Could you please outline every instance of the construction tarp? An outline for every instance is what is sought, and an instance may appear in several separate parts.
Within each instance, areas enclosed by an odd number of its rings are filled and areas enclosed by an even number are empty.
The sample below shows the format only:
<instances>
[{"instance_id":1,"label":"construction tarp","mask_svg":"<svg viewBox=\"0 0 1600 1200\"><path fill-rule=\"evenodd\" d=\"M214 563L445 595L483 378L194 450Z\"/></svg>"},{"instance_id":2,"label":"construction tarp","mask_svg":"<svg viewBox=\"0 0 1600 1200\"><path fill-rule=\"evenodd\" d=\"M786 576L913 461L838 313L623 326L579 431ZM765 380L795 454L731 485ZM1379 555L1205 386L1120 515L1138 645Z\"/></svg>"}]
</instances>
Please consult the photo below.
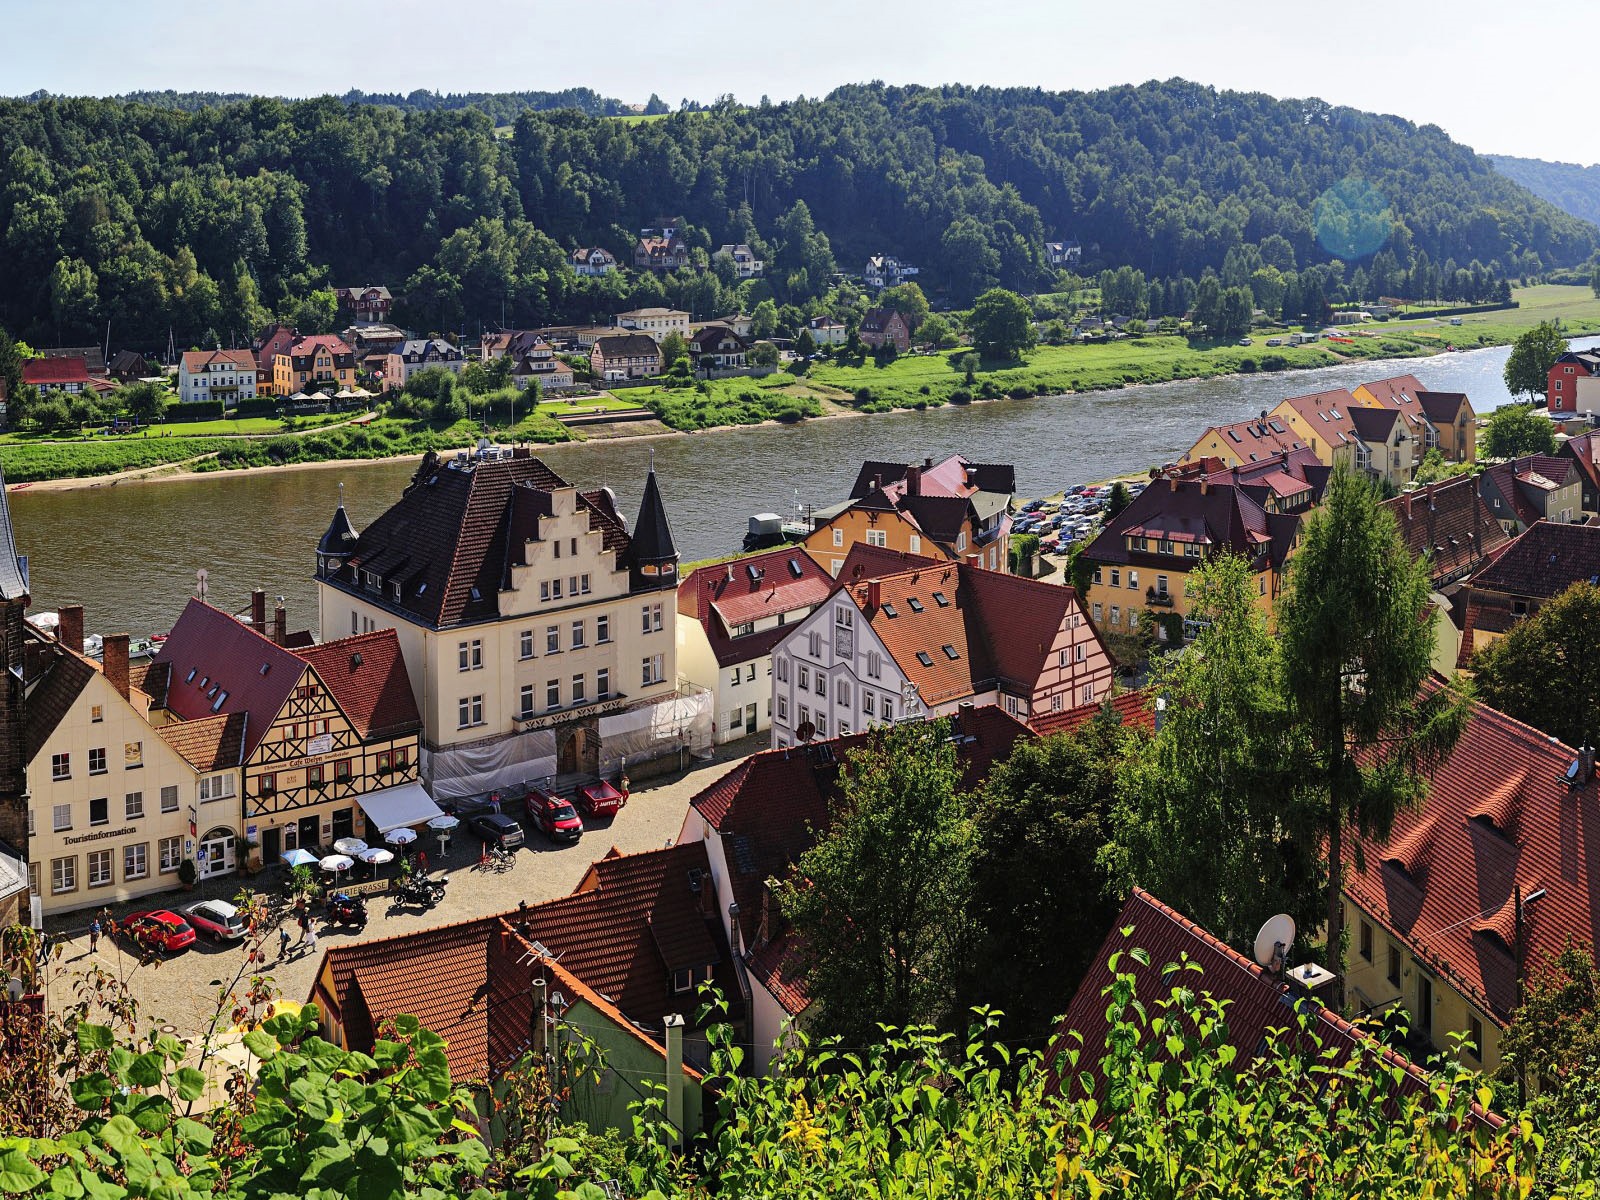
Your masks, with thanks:
<instances>
[{"instance_id":1,"label":"construction tarp","mask_svg":"<svg viewBox=\"0 0 1600 1200\"><path fill-rule=\"evenodd\" d=\"M455 798L487 793L532 779L539 779L553 775L556 768L556 736L552 729L524 732L482 743L433 751L423 747L420 760L423 777L430 781L433 795L438 799Z\"/></svg>"},{"instance_id":2,"label":"construction tarp","mask_svg":"<svg viewBox=\"0 0 1600 1200\"><path fill-rule=\"evenodd\" d=\"M711 754L713 734L713 696L709 691L698 690L688 695L679 694L600 718L598 730L601 739L600 774L607 779L619 774L627 761L638 762L654 760L673 753L702 757Z\"/></svg>"}]
</instances>

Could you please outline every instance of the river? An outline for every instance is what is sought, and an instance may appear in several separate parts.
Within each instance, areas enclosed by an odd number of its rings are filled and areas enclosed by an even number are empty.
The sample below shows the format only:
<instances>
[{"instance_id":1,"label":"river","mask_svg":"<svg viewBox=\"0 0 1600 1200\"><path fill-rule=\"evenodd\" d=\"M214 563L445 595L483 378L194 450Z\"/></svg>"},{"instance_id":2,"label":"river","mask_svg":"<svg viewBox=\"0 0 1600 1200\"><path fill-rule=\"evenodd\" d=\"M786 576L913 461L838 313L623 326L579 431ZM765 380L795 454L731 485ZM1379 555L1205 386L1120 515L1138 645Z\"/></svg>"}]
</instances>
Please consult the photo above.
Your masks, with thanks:
<instances>
[{"instance_id":1,"label":"river","mask_svg":"<svg viewBox=\"0 0 1600 1200\"><path fill-rule=\"evenodd\" d=\"M818 506L844 496L864 458L907 460L959 452L973 460L1015 463L1021 494L1037 495L1178 459L1206 426L1248 418L1289 395L1353 386L1361 381L1412 372L1431 390L1467 392L1480 415L1511 400L1501 379L1508 347L1423 358L1383 361L1306 371L1178 382L1111 391L932 410L705 432L686 436L609 440L544 448L538 453L570 483L613 486L631 523L652 452L680 552L687 561L737 549L753 512L789 512L796 498ZM334 510L342 481L348 509L358 528L390 505L415 468L409 461L325 469L276 471L96 489L13 492L11 504L19 551L29 557L35 609L83 602L91 631L143 634L169 629L205 568L211 602L237 611L257 585L286 598L291 630L315 620L314 546ZM1574 348L1600 344L1600 337L1575 340Z\"/></svg>"}]
</instances>

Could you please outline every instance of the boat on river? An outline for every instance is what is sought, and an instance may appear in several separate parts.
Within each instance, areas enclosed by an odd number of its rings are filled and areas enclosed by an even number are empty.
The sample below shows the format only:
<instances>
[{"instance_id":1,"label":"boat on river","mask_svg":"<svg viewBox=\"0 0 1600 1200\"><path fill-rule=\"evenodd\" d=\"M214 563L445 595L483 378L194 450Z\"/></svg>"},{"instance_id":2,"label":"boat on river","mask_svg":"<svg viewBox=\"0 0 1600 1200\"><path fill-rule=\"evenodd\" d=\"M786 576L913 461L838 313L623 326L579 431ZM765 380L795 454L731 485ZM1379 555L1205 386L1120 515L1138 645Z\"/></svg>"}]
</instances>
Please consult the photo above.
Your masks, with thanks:
<instances>
[{"instance_id":1,"label":"boat on river","mask_svg":"<svg viewBox=\"0 0 1600 1200\"><path fill-rule=\"evenodd\" d=\"M160 650L166 639L165 633L147 637L129 638L129 661L134 662L152 659ZM59 613L46 610L31 615L28 619L35 627L53 636L57 635L59 630ZM103 655L103 634L86 634L81 651L87 657L99 662Z\"/></svg>"}]
</instances>

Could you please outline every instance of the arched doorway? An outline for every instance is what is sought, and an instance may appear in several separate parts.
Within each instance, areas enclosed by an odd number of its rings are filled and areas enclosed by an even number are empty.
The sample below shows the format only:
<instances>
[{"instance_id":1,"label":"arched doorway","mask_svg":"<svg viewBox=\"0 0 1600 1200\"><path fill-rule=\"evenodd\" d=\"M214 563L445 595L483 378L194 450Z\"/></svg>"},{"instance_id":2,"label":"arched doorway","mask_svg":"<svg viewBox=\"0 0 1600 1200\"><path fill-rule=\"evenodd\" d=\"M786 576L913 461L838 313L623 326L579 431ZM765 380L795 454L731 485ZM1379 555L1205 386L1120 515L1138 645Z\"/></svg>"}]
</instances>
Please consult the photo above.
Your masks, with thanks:
<instances>
[{"instance_id":1,"label":"arched doorway","mask_svg":"<svg viewBox=\"0 0 1600 1200\"><path fill-rule=\"evenodd\" d=\"M201 879L233 873L237 867L235 852L236 836L234 831L225 827L217 827L210 830L200 839L196 852L197 875Z\"/></svg>"},{"instance_id":2,"label":"arched doorway","mask_svg":"<svg viewBox=\"0 0 1600 1200\"><path fill-rule=\"evenodd\" d=\"M600 739L595 721L589 720L577 724L567 731L560 742L557 767L558 774L598 775L599 768Z\"/></svg>"}]
</instances>

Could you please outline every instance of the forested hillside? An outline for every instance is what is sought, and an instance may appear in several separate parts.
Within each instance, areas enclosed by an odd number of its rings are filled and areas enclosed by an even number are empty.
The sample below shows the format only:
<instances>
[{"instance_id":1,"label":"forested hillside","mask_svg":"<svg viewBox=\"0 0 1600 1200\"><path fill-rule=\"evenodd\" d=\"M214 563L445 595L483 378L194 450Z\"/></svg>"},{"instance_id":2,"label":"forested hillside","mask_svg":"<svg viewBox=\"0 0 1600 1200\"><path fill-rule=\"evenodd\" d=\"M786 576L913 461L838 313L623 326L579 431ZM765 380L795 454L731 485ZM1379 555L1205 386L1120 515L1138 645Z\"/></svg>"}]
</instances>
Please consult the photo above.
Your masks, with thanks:
<instances>
[{"instance_id":1,"label":"forested hillside","mask_svg":"<svg viewBox=\"0 0 1600 1200\"><path fill-rule=\"evenodd\" d=\"M348 105L370 104L396 108L406 111L441 111L471 108L481 111L500 124L508 124L525 110L575 109L596 116L618 115L629 111L624 101L602 96L588 88L572 88L559 91L531 91L496 93L441 93L421 89L406 93L371 93L353 89L338 97ZM190 112L203 108L255 99L249 93L184 92L169 90L123 93L116 100ZM38 92L26 97L33 102L50 98L50 92ZM667 112L665 104L658 100L647 112Z\"/></svg>"},{"instance_id":2,"label":"forested hillside","mask_svg":"<svg viewBox=\"0 0 1600 1200\"><path fill-rule=\"evenodd\" d=\"M1488 154L1487 159L1504 175L1565 212L1592 222L1600 222L1600 165L1581 166L1577 164Z\"/></svg>"},{"instance_id":3,"label":"forested hillside","mask_svg":"<svg viewBox=\"0 0 1600 1200\"><path fill-rule=\"evenodd\" d=\"M411 111L326 98L299 102L259 99L190 111L138 102L43 98L0 103L0 325L46 343L96 337L110 320L118 344L164 345L169 326L182 344L244 336L270 314L297 316L313 291L328 284L385 283L402 295L401 318L434 330L593 317L630 303L675 303L706 316L731 303L814 304L838 270L859 272L868 253L890 252L923 266L923 288L956 304L994 283L1025 290L1053 283L1044 242L1065 237L1084 244L1084 272L1129 264L1154 278L1191 279L1232 259L1238 273L1263 263L1290 276L1341 254L1351 265L1385 247L1401 272L1425 262L1434 275L1478 263L1493 272L1519 274L1586 260L1600 231L1533 197L1437 128L1308 101L1286 101L1172 81L1091 93L853 85L822 99L746 108L727 103L638 123L571 111L523 111L506 137L475 107ZM581 281L566 266L574 245L604 245L628 265L636 231L658 214L686 218L697 268L666 279L622 273ZM739 288L708 253L725 240L750 242L768 261L767 279Z\"/></svg>"}]
</instances>

